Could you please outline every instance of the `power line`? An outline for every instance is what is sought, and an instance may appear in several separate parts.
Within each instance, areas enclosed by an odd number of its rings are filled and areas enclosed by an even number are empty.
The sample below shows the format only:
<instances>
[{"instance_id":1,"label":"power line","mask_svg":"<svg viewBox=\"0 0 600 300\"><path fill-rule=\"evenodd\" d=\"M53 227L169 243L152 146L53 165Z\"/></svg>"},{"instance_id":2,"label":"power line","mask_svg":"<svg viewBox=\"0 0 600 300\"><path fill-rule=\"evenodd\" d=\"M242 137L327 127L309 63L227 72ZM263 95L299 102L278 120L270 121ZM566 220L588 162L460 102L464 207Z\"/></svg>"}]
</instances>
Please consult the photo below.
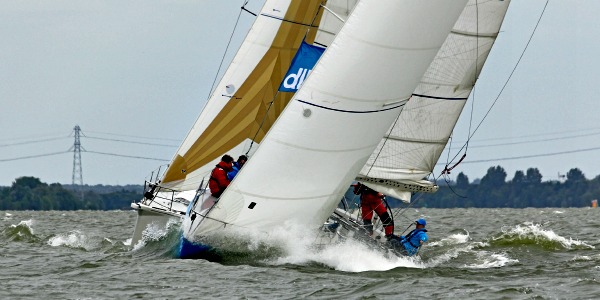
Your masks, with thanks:
<instances>
[{"instance_id":1,"label":"power line","mask_svg":"<svg viewBox=\"0 0 600 300\"><path fill-rule=\"evenodd\" d=\"M553 141L561 140L570 139L589 136L600 135L600 132L593 132L595 133L584 134L571 136L561 137L543 139L533 140L514 142L506 143L490 144L484 145L470 146L470 148L482 148L500 146L523 144L542 142Z\"/></svg>"},{"instance_id":2,"label":"power line","mask_svg":"<svg viewBox=\"0 0 600 300\"><path fill-rule=\"evenodd\" d=\"M89 153L98 154L112 156L129 158L142 159L150 160L163 161L167 162L171 160L169 160L157 158L144 157L140 156L135 156L127 155L112 153L102 152L85 150L87 151L84 152Z\"/></svg>"},{"instance_id":3,"label":"power line","mask_svg":"<svg viewBox=\"0 0 600 300\"><path fill-rule=\"evenodd\" d=\"M19 137L7 138L0 139L0 141L9 142L9 143L15 141L15 142L25 140L37 139L41 138L56 137L63 137L63 136L67 137L71 135L72 134L71 132L67 133L63 132L59 133L55 132L53 133L39 134L24 136Z\"/></svg>"},{"instance_id":4,"label":"power line","mask_svg":"<svg viewBox=\"0 0 600 300\"><path fill-rule=\"evenodd\" d=\"M176 145L163 144L153 143L141 142L124 140L118 139L114 139L97 137L89 136L85 136L85 138L101 140L110 141L120 142L125 143L136 144L149 145L153 146L170 147L179 147Z\"/></svg>"},{"instance_id":5,"label":"power line","mask_svg":"<svg viewBox=\"0 0 600 300\"><path fill-rule=\"evenodd\" d=\"M468 143L475 143L487 141L513 140L517 139L526 138L536 137L549 136L560 135L572 133L579 133L585 131L593 131L598 132L600 129L600 127L595 127L593 128L586 128L576 129L564 131L552 132L537 134L532 134L515 136L505 137L495 137L472 140ZM466 143L466 141L455 141L455 143Z\"/></svg>"},{"instance_id":6,"label":"power line","mask_svg":"<svg viewBox=\"0 0 600 300\"><path fill-rule=\"evenodd\" d=\"M559 152L547 153L529 155L521 156L509 157L490 159L481 160L465 161L461 162L464 164L491 162L501 161L514 160L529 158L545 157L549 156L553 156L567 154L600 150L600 147L592 147L594 148L579 149L575 150L563 151ZM445 165L445 163L439 163L436 165Z\"/></svg>"},{"instance_id":7,"label":"power line","mask_svg":"<svg viewBox=\"0 0 600 300\"><path fill-rule=\"evenodd\" d=\"M161 138L153 137L146 137L131 135L120 134L103 132L94 131L90 131L86 130L86 132L101 134L116 136L127 137L137 138L141 139L156 140L173 141L177 142L181 142L181 140L179 139L172 139L160 137Z\"/></svg>"},{"instance_id":8,"label":"power line","mask_svg":"<svg viewBox=\"0 0 600 300\"><path fill-rule=\"evenodd\" d=\"M7 159L0 159L0 162L4 162L11 161L27 159L36 158L40 157L51 156L65 153L69 153L71 151L60 151L62 152L57 152L44 154L36 155L25 156Z\"/></svg>"},{"instance_id":9,"label":"power line","mask_svg":"<svg viewBox=\"0 0 600 300\"><path fill-rule=\"evenodd\" d=\"M49 138L45 139L30 141L19 142L13 143L4 144L0 144L0 147L5 147L22 145L38 143L46 142L56 140L64 139L68 139L70 137L66 136L62 136L62 137Z\"/></svg>"}]
</instances>

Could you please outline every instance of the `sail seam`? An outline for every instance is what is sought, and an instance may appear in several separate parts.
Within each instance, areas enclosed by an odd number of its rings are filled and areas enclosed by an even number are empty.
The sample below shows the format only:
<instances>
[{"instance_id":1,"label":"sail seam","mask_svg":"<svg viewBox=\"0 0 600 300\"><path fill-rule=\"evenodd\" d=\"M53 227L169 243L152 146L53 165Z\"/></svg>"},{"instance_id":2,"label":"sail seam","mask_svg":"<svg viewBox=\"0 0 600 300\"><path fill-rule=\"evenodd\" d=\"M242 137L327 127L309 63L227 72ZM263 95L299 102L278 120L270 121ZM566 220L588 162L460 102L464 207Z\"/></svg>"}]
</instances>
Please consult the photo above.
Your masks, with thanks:
<instances>
[{"instance_id":1,"label":"sail seam","mask_svg":"<svg viewBox=\"0 0 600 300\"><path fill-rule=\"evenodd\" d=\"M445 140L431 140L411 139L405 138L390 136L386 136L386 138L397 141L407 142L414 143L430 144L434 144L445 145L447 141Z\"/></svg>"},{"instance_id":2,"label":"sail seam","mask_svg":"<svg viewBox=\"0 0 600 300\"><path fill-rule=\"evenodd\" d=\"M304 147L284 142L280 140L273 138L271 140L280 144L295 148L300 149L317 152L332 152L336 153L347 152L351 152L358 151L370 148L377 147L378 143L370 145L363 147L351 149L333 149L329 150L325 149L320 149Z\"/></svg>"},{"instance_id":3,"label":"sail seam","mask_svg":"<svg viewBox=\"0 0 600 300\"><path fill-rule=\"evenodd\" d=\"M283 200L305 200L310 199L327 198L333 196L337 196L337 193L324 195L315 196L301 197L275 197L263 195L254 194L252 193L244 192L238 189L237 192L243 195L245 195L262 199Z\"/></svg>"},{"instance_id":4,"label":"sail seam","mask_svg":"<svg viewBox=\"0 0 600 300\"><path fill-rule=\"evenodd\" d=\"M407 103L403 103L399 105L383 109L377 110L362 111L348 110L338 109L324 106L308 102L303 100L297 99L295 99L299 102L309 105L325 109L339 112L350 113L374 113L386 111L391 110L402 107Z\"/></svg>"},{"instance_id":5,"label":"sail seam","mask_svg":"<svg viewBox=\"0 0 600 300\"><path fill-rule=\"evenodd\" d=\"M462 31L452 30L451 33L454 34L464 36L475 37L479 38L483 37L496 38L498 35L498 33L489 33L485 34L479 33L470 33L472 32Z\"/></svg>"},{"instance_id":6,"label":"sail seam","mask_svg":"<svg viewBox=\"0 0 600 300\"><path fill-rule=\"evenodd\" d=\"M437 99L444 100L466 100L469 98L467 97L463 97L455 98L447 97L431 96L419 94L413 94L411 95L423 98Z\"/></svg>"}]
</instances>

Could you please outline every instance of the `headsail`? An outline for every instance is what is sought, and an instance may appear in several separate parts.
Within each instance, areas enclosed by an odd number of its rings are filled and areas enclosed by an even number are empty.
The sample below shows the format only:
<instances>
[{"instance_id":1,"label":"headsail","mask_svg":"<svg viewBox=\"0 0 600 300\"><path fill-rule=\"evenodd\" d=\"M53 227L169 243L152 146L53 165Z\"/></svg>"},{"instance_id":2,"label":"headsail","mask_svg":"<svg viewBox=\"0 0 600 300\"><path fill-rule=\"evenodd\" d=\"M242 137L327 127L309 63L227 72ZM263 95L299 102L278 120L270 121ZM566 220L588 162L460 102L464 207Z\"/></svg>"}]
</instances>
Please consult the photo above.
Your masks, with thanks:
<instances>
[{"instance_id":1,"label":"headsail","mask_svg":"<svg viewBox=\"0 0 600 300\"><path fill-rule=\"evenodd\" d=\"M319 24L321 0L267 0L232 62L199 117L175 155L162 180L162 185L179 190L195 190L223 154L228 153L234 155L242 153L252 141L259 143L292 97L293 93L276 93L295 53L303 39L310 43L315 39L316 30L307 31L311 25L315 27ZM267 108L272 100L273 105L266 116Z\"/></svg>"},{"instance_id":2,"label":"headsail","mask_svg":"<svg viewBox=\"0 0 600 300\"><path fill-rule=\"evenodd\" d=\"M361 171L357 179L374 189L397 198L409 201L411 192L433 192L438 187L424 179L431 173L449 139L451 133L480 73L499 31L510 1L492 1L470 0L453 29L395 124L377 147Z\"/></svg>"},{"instance_id":3,"label":"headsail","mask_svg":"<svg viewBox=\"0 0 600 300\"><path fill-rule=\"evenodd\" d=\"M268 133L258 149L224 193L197 230L198 235L231 224L236 226L267 230L273 226L279 226L288 221L300 221L303 225L316 228L326 220L351 182L358 173L415 89L466 4L466 0L420 1L379 0L359 2L341 30L297 93Z\"/></svg>"}]
</instances>

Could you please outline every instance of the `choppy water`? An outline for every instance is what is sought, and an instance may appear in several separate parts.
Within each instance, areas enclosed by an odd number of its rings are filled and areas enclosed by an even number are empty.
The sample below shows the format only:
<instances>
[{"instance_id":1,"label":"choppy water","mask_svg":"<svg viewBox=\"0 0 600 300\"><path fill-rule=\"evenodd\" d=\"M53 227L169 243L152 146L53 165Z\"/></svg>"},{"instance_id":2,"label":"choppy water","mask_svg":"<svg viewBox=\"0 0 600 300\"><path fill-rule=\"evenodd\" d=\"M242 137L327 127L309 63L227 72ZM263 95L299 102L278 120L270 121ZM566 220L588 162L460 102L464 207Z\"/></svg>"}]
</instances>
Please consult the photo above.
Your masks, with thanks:
<instances>
[{"instance_id":1,"label":"choppy water","mask_svg":"<svg viewBox=\"0 0 600 300\"><path fill-rule=\"evenodd\" d=\"M353 298L386 299L402 298L537 299L600 299L600 209L432 209L412 210L407 213L410 219L427 217L430 241L421 252L421 259L384 258L377 252L360 245L349 243L315 250L298 241L290 241L274 248L258 243L237 245L243 250L230 253L218 263L201 260L182 260L173 258L173 251L178 239L178 229L176 225L166 232L157 231L142 244L133 247L129 244L136 216L133 211L94 212L90 211L62 212L0 211L0 299L113 299L141 298L160 299L224 298L242 299L251 298L286 299L309 298ZM399 228L408 225L396 219Z\"/></svg>"}]
</instances>

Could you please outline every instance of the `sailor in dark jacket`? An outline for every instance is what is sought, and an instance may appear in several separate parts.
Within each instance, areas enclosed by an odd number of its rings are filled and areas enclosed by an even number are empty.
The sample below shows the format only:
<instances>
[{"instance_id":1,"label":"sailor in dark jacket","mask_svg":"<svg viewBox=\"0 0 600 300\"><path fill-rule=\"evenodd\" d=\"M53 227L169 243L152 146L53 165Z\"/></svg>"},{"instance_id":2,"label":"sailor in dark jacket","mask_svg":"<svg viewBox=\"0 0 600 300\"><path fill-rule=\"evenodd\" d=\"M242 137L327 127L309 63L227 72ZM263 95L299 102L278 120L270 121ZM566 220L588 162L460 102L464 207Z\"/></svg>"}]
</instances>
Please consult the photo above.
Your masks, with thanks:
<instances>
[{"instance_id":1,"label":"sailor in dark jacket","mask_svg":"<svg viewBox=\"0 0 600 300\"><path fill-rule=\"evenodd\" d=\"M390 243L395 247L400 249L405 255L412 256L416 254L424 243L428 241L427 230L425 229L426 223L425 219L422 218L415 221L416 229L412 230L410 233L405 236L394 236L390 239Z\"/></svg>"}]
</instances>

